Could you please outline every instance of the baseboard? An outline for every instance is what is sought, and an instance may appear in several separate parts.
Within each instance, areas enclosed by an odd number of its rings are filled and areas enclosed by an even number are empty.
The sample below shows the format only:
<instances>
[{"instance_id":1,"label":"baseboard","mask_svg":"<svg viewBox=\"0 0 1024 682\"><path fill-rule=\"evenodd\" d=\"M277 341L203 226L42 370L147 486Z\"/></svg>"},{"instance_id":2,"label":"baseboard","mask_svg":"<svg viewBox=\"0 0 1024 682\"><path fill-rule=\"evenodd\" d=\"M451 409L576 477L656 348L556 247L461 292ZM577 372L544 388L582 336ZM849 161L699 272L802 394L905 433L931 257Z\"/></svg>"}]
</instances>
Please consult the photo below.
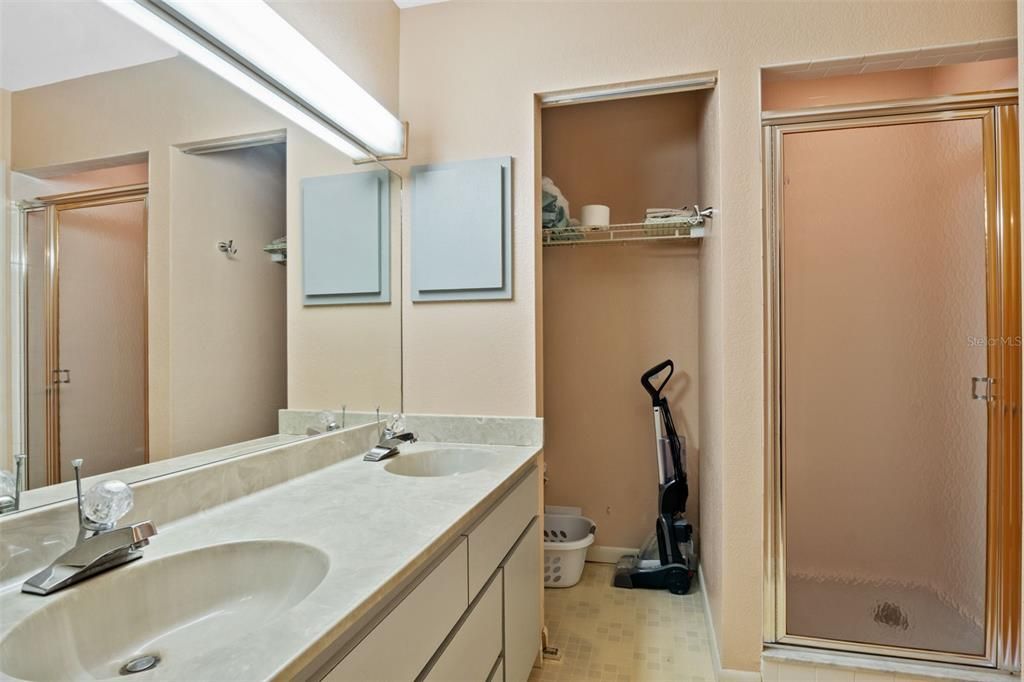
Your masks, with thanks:
<instances>
[{"instance_id":1,"label":"baseboard","mask_svg":"<svg viewBox=\"0 0 1024 682\"><path fill-rule=\"evenodd\" d=\"M624 555L633 554L638 554L638 548L632 548L592 545L588 549L586 560L590 562L614 564Z\"/></svg>"},{"instance_id":2,"label":"baseboard","mask_svg":"<svg viewBox=\"0 0 1024 682\"><path fill-rule=\"evenodd\" d=\"M718 644L705 586L702 567L698 564L698 589L701 595L701 600L707 629L715 679L721 682L761 682L762 678L760 672L734 670L722 668Z\"/></svg>"}]
</instances>

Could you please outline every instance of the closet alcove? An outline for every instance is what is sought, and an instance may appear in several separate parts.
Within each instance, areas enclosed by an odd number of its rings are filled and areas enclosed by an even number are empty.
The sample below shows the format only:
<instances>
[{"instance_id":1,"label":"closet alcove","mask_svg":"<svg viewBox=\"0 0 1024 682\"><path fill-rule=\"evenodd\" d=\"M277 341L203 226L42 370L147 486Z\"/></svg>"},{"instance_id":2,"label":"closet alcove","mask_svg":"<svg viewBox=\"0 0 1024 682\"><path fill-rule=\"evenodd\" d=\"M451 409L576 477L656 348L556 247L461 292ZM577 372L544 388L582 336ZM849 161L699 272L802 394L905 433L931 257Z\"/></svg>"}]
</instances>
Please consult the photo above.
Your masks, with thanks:
<instances>
[{"instance_id":1,"label":"closet alcove","mask_svg":"<svg viewBox=\"0 0 1024 682\"><path fill-rule=\"evenodd\" d=\"M657 506L658 475L650 399L640 385L641 373L670 357L677 367L667 391L679 433L686 437L690 493L686 515L698 530L700 437L700 362L702 253L714 239L715 218L698 218L669 226L644 224L648 209L718 206L717 97L710 77L705 88L629 95L630 87L606 98L580 97L577 103L541 98L541 175L551 180L568 201L570 217L580 220L584 204L608 205L612 227L590 231L586 226L543 231L543 405L547 470L546 505L579 507L599 528L587 560L614 563L620 554L638 549L653 530Z\"/></svg>"}]
</instances>

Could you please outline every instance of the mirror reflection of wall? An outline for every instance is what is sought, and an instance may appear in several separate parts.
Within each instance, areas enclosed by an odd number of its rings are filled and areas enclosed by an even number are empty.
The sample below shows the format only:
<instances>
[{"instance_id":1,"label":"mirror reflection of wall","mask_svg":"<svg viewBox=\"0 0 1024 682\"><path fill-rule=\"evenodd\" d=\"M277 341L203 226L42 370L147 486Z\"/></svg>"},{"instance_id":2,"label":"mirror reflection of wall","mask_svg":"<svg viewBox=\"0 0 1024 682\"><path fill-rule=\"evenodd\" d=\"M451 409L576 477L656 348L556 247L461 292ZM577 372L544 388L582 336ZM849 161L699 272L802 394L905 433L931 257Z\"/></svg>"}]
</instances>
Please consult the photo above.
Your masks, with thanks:
<instances>
[{"instance_id":1,"label":"mirror reflection of wall","mask_svg":"<svg viewBox=\"0 0 1024 682\"><path fill-rule=\"evenodd\" d=\"M4 394L0 400L0 470L13 471L16 454L27 454L26 484L31 490L72 480L71 459L83 458L86 477L141 466L118 475L128 481L154 475L144 465L179 456L184 467L304 438L306 430L280 429L278 411L285 408L350 410L353 424L367 421L355 415L401 412L400 287L400 179L386 175L391 209L384 235L395 243L388 256L389 300L358 305L307 305L303 298L302 187L303 179L379 170L380 165L356 166L352 159L95 1L72 3L0 2L0 137L3 141L3 194L15 207L5 216L11 228L0 250L13 269L0 286L7 309L0 335ZM37 499L48 502L74 494L65 484ZM36 58L42 38L50 47L46 60Z\"/></svg>"}]
</instances>

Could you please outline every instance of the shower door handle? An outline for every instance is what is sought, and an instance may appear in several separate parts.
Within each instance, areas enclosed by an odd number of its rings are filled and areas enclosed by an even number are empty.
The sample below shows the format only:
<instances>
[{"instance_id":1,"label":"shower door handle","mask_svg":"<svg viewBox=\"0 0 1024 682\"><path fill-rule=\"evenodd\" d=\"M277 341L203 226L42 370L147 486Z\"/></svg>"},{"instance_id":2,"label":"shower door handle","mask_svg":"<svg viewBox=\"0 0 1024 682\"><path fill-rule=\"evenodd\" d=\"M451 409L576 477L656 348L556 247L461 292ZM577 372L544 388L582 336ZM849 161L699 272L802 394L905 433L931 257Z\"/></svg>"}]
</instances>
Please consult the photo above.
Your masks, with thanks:
<instances>
[{"instance_id":1,"label":"shower door handle","mask_svg":"<svg viewBox=\"0 0 1024 682\"><path fill-rule=\"evenodd\" d=\"M71 384L70 374L70 370L66 369L54 369L53 372L54 376L53 383L56 384Z\"/></svg>"},{"instance_id":2,"label":"shower door handle","mask_svg":"<svg viewBox=\"0 0 1024 682\"><path fill-rule=\"evenodd\" d=\"M994 379L990 377L972 377L972 399L977 400L982 400L990 402L996 399L993 393ZM982 385L982 392L979 392L979 384Z\"/></svg>"}]
</instances>

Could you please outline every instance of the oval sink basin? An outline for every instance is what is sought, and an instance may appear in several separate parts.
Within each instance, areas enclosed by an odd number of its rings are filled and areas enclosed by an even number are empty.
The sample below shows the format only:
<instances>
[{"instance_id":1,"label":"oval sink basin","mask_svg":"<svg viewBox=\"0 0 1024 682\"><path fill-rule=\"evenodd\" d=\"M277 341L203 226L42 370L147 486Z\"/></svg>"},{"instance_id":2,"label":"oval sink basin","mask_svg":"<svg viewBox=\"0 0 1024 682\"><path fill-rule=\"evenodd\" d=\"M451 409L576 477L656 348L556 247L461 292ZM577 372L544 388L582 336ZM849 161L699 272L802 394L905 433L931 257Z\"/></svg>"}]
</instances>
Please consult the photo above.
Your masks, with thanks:
<instances>
[{"instance_id":1,"label":"oval sink basin","mask_svg":"<svg viewBox=\"0 0 1024 682\"><path fill-rule=\"evenodd\" d=\"M252 541L217 545L118 568L45 599L50 602L20 621L0 643L0 668L5 675L30 680L119 679L122 666L146 656L160 657L156 667L141 676L175 679L175 666L240 638L302 601L323 580L330 563L325 553L305 544L280 541Z\"/></svg>"},{"instance_id":2,"label":"oval sink basin","mask_svg":"<svg viewBox=\"0 0 1024 682\"><path fill-rule=\"evenodd\" d=\"M384 468L390 473L407 476L430 477L451 476L469 473L486 467L495 461L497 455L492 451L470 448L444 448L399 455L387 462Z\"/></svg>"}]
</instances>

